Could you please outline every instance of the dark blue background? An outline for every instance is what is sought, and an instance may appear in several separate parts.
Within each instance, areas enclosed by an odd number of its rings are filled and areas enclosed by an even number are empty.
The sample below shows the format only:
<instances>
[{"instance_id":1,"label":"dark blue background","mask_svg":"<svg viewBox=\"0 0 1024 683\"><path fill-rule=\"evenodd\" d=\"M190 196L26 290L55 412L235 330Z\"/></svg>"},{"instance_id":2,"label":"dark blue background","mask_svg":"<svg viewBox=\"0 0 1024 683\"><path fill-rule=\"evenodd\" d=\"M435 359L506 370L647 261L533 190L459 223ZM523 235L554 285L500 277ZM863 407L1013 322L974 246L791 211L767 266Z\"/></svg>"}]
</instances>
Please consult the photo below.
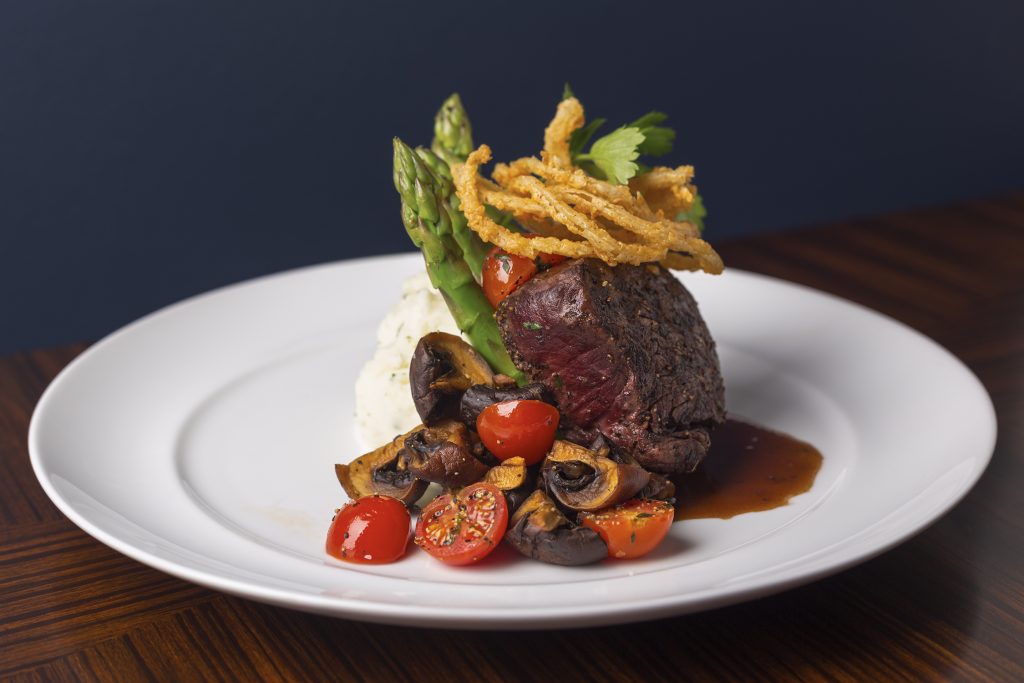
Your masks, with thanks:
<instances>
[{"instance_id":1,"label":"dark blue background","mask_svg":"<svg viewBox=\"0 0 1024 683\"><path fill-rule=\"evenodd\" d=\"M288 267L408 248L390 179L390 139L396 134L413 143L428 143L433 112L450 90L461 91L478 135L503 159L536 151L565 81L571 82L591 114L622 122L654 107L668 112L679 133L674 163L693 163L710 210L709 235L715 239L1024 187L1024 2L841 3L827 2L556 3L212 2L59 2L35 0L0 4L0 221L3 261L0 277L0 352L97 337L149 310L215 286Z\"/></svg>"}]
</instances>

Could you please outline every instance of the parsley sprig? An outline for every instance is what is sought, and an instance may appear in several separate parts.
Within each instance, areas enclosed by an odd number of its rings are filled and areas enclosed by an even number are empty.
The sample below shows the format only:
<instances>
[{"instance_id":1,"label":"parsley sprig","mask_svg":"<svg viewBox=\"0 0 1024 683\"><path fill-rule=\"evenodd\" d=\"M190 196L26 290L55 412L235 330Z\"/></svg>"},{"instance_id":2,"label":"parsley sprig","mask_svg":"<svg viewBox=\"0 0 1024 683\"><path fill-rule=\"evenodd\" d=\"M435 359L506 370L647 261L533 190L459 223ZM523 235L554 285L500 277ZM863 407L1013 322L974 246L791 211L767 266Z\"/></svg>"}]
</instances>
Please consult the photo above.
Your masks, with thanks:
<instances>
[{"instance_id":1,"label":"parsley sprig","mask_svg":"<svg viewBox=\"0 0 1024 683\"><path fill-rule=\"evenodd\" d=\"M570 153L574 164L592 176L616 184L626 184L632 178L649 170L648 166L638 161L642 156L657 157L671 153L676 134L673 129L662 125L669 117L660 111L650 111L637 119L591 142L598 130L608 121L604 118L596 118L581 128L574 131L570 139ZM676 220L693 222L703 232L706 213L701 197L697 194L691 208L677 216ZM567 82L563 92L563 100L575 96ZM589 143L589 150L585 151Z\"/></svg>"},{"instance_id":2,"label":"parsley sprig","mask_svg":"<svg viewBox=\"0 0 1024 683\"><path fill-rule=\"evenodd\" d=\"M634 161L640 156L639 147L646 141L643 133L637 127L621 127L612 133L596 140L588 153L578 153L572 158L575 165L582 166L589 162L600 172L595 174L595 169L586 169L590 174L607 180L616 184L623 184L636 175L640 166Z\"/></svg>"},{"instance_id":3,"label":"parsley sprig","mask_svg":"<svg viewBox=\"0 0 1024 683\"><path fill-rule=\"evenodd\" d=\"M619 184L623 184L646 168L636 161L641 156L661 156L671 152L676 134L673 129L660 125L667 119L666 113L651 111L632 122L594 141L588 151L584 151L596 133L607 121L603 118L597 118L573 133L570 139L570 151L574 163L595 177ZM570 87L566 84L562 99L574 96Z\"/></svg>"}]
</instances>

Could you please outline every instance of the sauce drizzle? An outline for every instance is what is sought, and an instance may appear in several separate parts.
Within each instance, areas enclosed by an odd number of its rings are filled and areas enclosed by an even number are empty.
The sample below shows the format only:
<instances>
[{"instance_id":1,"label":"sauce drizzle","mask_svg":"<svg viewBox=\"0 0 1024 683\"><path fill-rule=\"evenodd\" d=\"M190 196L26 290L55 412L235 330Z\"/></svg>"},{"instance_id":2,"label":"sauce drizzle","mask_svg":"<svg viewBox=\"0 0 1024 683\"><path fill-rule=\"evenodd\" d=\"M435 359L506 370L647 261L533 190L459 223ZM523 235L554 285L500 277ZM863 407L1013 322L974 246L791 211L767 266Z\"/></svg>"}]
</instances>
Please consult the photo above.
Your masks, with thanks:
<instances>
[{"instance_id":1,"label":"sauce drizzle","mask_svg":"<svg viewBox=\"0 0 1024 683\"><path fill-rule=\"evenodd\" d=\"M822 454L812 445L785 434L730 418L712 432L712 446L706 458L694 473L673 478L676 488L676 520L708 518L727 519L743 513L767 510L786 505L791 498L810 489L822 464Z\"/></svg>"}]
</instances>

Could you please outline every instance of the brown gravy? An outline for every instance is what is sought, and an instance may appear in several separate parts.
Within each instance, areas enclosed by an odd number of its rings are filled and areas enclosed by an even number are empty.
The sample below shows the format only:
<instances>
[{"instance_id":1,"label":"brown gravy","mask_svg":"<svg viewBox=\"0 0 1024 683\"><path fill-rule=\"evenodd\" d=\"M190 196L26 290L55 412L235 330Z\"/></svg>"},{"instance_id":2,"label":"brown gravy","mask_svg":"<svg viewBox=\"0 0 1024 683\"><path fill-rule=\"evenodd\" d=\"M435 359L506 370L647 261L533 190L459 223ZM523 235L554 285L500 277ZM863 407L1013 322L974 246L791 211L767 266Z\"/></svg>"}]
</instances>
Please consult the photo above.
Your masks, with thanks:
<instances>
[{"instance_id":1,"label":"brown gravy","mask_svg":"<svg viewBox=\"0 0 1024 683\"><path fill-rule=\"evenodd\" d=\"M711 450L696 472L674 478L676 489L676 520L707 518L727 519L742 513L767 510L786 505L790 498L810 489L821 466L823 456L814 446L790 436L738 420L730 418L713 432Z\"/></svg>"}]
</instances>

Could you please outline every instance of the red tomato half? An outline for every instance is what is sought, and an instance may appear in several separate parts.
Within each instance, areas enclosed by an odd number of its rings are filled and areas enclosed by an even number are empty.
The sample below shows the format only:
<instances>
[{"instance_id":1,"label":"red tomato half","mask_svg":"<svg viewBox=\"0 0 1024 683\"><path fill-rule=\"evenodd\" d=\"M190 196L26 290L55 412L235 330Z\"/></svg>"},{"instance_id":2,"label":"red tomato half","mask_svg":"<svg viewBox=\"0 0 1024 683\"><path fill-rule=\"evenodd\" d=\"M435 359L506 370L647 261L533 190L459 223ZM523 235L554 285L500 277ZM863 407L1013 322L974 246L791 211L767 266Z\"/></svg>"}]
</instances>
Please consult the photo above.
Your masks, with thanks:
<instances>
[{"instance_id":1,"label":"red tomato half","mask_svg":"<svg viewBox=\"0 0 1024 683\"><path fill-rule=\"evenodd\" d=\"M531 260L503 251L495 246L488 254L483 265L482 276L482 284L485 295L489 301L495 308L510 294L524 282L530 279L538 270L536 264Z\"/></svg>"},{"instance_id":2,"label":"red tomato half","mask_svg":"<svg viewBox=\"0 0 1024 683\"><path fill-rule=\"evenodd\" d=\"M452 565L464 565L477 562L490 553L502 539L507 528L508 510L504 496L498 488L491 484L481 482L469 486L456 494L445 494L437 497L424 508L416 527L415 543L435 558Z\"/></svg>"},{"instance_id":3,"label":"red tomato half","mask_svg":"<svg viewBox=\"0 0 1024 683\"><path fill-rule=\"evenodd\" d=\"M645 555L658 546L665 537L674 519L674 509L672 505L664 501L646 499L633 499L609 509L594 513L580 513L580 523L596 531L608 545L609 557L619 559L631 559Z\"/></svg>"},{"instance_id":4,"label":"red tomato half","mask_svg":"<svg viewBox=\"0 0 1024 683\"><path fill-rule=\"evenodd\" d=\"M552 446L560 417L558 410L552 405L536 400L519 400L493 404L482 410L476 422L477 431L485 447L500 460L518 456L524 458L527 465L533 465L542 460Z\"/></svg>"},{"instance_id":5,"label":"red tomato half","mask_svg":"<svg viewBox=\"0 0 1024 683\"><path fill-rule=\"evenodd\" d=\"M411 518L405 505L397 499L374 494L349 502L336 515L328 532L326 547L327 554L348 562L376 564L394 562L404 555L410 534Z\"/></svg>"}]
</instances>

